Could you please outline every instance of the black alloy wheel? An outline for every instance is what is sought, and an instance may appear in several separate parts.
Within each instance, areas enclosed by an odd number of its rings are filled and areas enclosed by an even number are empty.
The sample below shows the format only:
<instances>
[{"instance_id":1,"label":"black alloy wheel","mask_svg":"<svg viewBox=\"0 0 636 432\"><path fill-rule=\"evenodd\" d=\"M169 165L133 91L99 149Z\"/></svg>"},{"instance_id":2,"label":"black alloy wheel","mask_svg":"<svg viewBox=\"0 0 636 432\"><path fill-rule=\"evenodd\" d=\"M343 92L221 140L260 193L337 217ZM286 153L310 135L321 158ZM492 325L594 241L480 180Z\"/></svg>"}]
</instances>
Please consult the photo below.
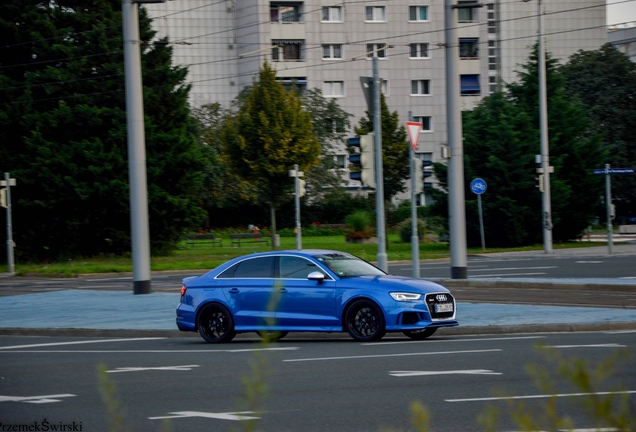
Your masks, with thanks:
<instances>
[{"instance_id":1,"label":"black alloy wheel","mask_svg":"<svg viewBox=\"0 0 636 432\"><path fill-rule=\"evenodd\" d=\"M403 334L414 340L422 340L427 338L431 336L436 332L437 328L424 328L426 329L413 330L403 331Z\"/></svg>"},{"instance_id":2,"label":"black alloy wheel","mask_svg":"<svg viewBox=\"0 0 636 432\"><path fill-rule=\"evenodd\" d=\"M386 334L386 329L384 317L382 311L377 304L369 300L359 300L352 304L347 310L345 317L345 328L354 340L363 342L380 340Z\"/></svg>"},{"instance_id":3,"label":"black alloy wheel","mask_svg":"<svg viewBox=\"0 0 636 432\"><path fill-rule=\"evenodd\" d=\"M256 333L266 342L275 342L281 339L286 336L289 332L285 331L273 331L261 330Z\"/></svg>"},{"instance_id":4,"label":"black alloy wheel","mask_svg":"<svg viewBox=\"0 0 636 432\"><path fill-rule=\"evenodd\" d=\"M210 343L218 343L229 342L234 338L236 334L234 330L234 322L230 312L224 306L217 304L212 304L204 307L199 314L198 319L198 329L199 333L203 339Z\"/></svg>"}]
</instances>

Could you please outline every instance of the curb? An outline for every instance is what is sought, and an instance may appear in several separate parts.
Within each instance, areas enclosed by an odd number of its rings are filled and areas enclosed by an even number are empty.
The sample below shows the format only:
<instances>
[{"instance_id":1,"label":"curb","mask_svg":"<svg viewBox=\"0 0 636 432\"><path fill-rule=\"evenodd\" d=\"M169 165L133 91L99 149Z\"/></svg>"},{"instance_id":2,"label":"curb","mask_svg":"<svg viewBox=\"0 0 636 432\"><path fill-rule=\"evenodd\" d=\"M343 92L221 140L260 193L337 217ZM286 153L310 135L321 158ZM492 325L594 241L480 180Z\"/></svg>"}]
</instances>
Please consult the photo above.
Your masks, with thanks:
<instances>
[{"instance_id":1,"label":"curb","mask_svg":"<svg viewBox=\"0 0 636 432\"><path fill-rule=\"evenodd\" d=\"M601 322L595 323L538 324L524 325L453 327L439 328L435 336L471 336L530 333L562 333L608 331L625 331L636 330L636 322ZM175 338L193 338L200 339L198 333L175 330L110 329L58 328L0 328L0 336L46 336L69 337L119 337L123 338L142 337ZM346 332L330 333L323 333L299 332L290 334L283 340L299 339L306 340L329 339L351 339ZM252 339L261 340L252 332L237 335L235 340L248 340ZM391 333L386 333L389 338Z\"/></svg>"}]
</instances>

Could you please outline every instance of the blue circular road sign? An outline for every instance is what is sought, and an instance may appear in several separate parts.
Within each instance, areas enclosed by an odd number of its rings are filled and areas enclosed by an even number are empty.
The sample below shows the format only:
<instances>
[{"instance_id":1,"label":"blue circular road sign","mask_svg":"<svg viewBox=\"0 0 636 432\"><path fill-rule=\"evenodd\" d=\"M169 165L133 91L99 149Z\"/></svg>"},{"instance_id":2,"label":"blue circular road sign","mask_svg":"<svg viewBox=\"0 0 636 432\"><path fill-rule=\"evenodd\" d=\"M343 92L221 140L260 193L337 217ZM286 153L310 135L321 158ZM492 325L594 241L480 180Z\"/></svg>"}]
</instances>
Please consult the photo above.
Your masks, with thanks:
<instances>
[{"instance_id":1,"label":"blue circular road sign","mask_svg":"<svg viewBox=\"0 0 636 432\"><path fill-rule=\"evenodd\" d=\"M487 187L487 186L486 182L482 179L480 178L476 178L471 181L470 188L472 192L478 195L482 194L486 191Z\"/></svg>"}]
</instances>

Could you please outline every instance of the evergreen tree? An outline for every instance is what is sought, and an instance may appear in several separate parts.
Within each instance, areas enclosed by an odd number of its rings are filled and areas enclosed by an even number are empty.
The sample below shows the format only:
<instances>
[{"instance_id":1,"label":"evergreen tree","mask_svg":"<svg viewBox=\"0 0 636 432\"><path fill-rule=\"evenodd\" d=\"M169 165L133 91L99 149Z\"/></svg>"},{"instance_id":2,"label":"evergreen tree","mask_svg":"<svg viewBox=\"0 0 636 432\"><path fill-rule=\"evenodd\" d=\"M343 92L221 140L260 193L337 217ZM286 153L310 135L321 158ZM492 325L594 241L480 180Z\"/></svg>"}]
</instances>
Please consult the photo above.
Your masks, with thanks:
<instances>
[{"instance_id":1,"label":"evergreen tree","mask_svg":"<svg viewBox=\"0 0 636 432\"><path fill-rule=\"evenodd\" d=\"M597 161L596 168L603 168L605 163L609 163L614 167L636 167L636 84L636 64L609 43L594 51L580 51L571 56L568 62L560 70L565 79L565 87L568 95L580 98L584 105L592 125L592 130L603 136L603 148L606 152L606 159ZM636 216L636 176L612 176L612 195L619 216Z\"/></svg>"},{"instance_id":2,"label":"evergreen tree","mask_svg":"<svg viewBox=\"0 0 636 432\"><path fill-rule=\"evenodd\" d=\"M294 185L293 179L289 177L288 172L297 163L300 170L306 172L319 162L320 145L313 135L310 115L303 109L301 101L293 92L286 92L282 84L277 81L275 73L265 61L257 79L252 85L246 97L238 99L239 108L235 118L228 118L222 131L223 151L223 162L238 175L256 189L258 199L270 206L272 243L274 248L274 237L276 233L276 209L284 202L290 200Z\"/></svg>"},{"instance_id":3,"label":"evergreen tree","mask_svg":"<svg viewBox=\"0 0 636 432\"><path fill-rule=\"evenodd\" d=\"M116 0L96 0L88 3L80 0L30 1L6 0L0 6L0 35L2 39L0 73L0 148L2 169L17 179L19 186L13 190L14 237L17 255L24 259L53 259L109 253L121 254L130 251L130 221L123 55L121 2ZM197 143L191 127L187 99L189 87L184 84L187 69L171 66L171 48L166 45L151 45L146 43L141 46L143 72L151 249L154 253L170 251L183 233L198 223L204 215L199 202L199 194L205 157ZM139 20L141 40L147 42L154 36L148 17L141 8Z\"/></svg>"}]
</instances>

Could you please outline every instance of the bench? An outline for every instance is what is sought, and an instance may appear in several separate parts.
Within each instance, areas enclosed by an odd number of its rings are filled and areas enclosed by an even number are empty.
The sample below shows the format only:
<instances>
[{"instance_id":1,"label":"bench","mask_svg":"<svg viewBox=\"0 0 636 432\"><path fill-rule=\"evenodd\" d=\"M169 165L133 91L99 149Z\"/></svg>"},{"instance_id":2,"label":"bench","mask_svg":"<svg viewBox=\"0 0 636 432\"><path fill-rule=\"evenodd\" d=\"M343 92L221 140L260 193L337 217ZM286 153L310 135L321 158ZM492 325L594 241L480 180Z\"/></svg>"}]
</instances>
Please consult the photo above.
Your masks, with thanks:
<instances>
[{"instance_id":1,"label":"bench","mask_svg":"<svg viewBox=\"0 0 636 432\"><path fill-rule=\"evenodd\" d=\"M231 245L233 248L235 244L240 247L242 241L248 240L253 242L255 241L261 243L265 242L265 244L269 244L268 239L262 237L261 233L243 233L239 234L230 234L231 241Z\"/></svg>"},{"instance_id":2,"label":"bench","mask_svg":"<svg viewBox=\"0 0 636 432\"><path fill-rule=\"evenodd\" d=\"M197 244L201 245L206 244L212 244L215 248L217 245L222 248L222 239L215 236L215 234L196 234L192 235L186 235L186 248L190 248L190 247L194 248Z\"/></svg>"}]
</instances>

